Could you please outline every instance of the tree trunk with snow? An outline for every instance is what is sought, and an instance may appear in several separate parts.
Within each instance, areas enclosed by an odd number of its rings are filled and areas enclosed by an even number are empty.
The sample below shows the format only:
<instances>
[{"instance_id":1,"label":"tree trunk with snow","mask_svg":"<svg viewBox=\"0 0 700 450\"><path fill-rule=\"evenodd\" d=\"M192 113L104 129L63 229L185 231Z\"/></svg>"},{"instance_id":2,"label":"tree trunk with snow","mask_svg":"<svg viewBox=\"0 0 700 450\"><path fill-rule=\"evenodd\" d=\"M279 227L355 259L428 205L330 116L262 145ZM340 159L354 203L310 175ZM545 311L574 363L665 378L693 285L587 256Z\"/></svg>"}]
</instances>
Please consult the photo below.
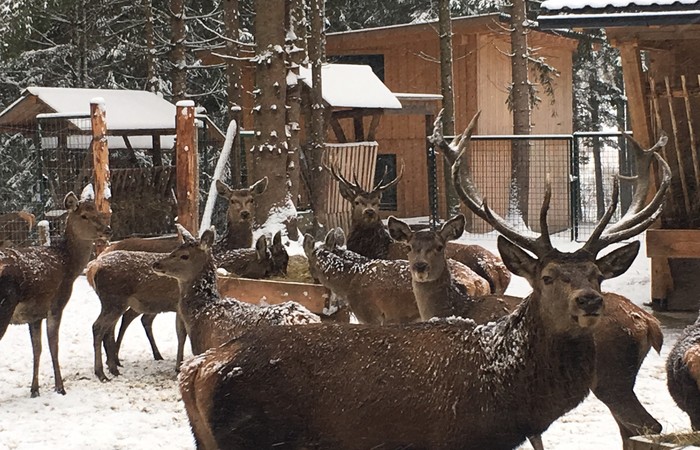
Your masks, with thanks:
<instances>
[{"instance_id":1,"label":"tree trunk with snow","mask_svg":"<svg viewBox=\"0 0 700 450\"><path fill-rule=\"evenodd\" d=\"M171 63L172 102L175 102L186 99L186 94L187 90L186 85L186 54L185 43L187 31L186 32L185 11L185 0L170 0L171 39L170 59Z\"/></svg>"},{"instance_id":2,"label":"tree trunk with snow","mask_svg":"<svg viewBox=\"0 0 700 450\"><path fill-rule=\"evenodd\" d=\"M527 0L512 0L510 9L511 23L511 43L512 55L511 59L512 77L512 83L510 93L510 101L513 117L513 133L517 135L529 135L531 131L531 86L529 81L528 62L529 51L527 37ZM528 209L530 168L529 157L529 142L525 140L513 140L511 159L511 199L516 199L510 206L517 209L508 212L512 215L520 215L523 221L528 225Z\"/></svg>"},{"instance_id":3,"label":"tree trunk with snow","mask_svg":"<svg viewBox=\"0 0 700 450\"><path fill-rule=\"evenodd\" d=\"M226 60L227 92L227 115L228 121L235 120L239 131L242 127L241 95L242 89L242 62L237 59L240 55L239 33L240 25L239 0L223 0L224 30L226 38L226 53L230 58ZM231 185L237 187L241 186L241 166L240 143L240 131L237 132L233 140L229 161L231 177Z\"/></svg>"},{"instance_id":4,"label":"tree trunk with snow","mask_svg":"<svg viewBox=\"0 0 700 450\"><path fill-rule=\"evenodd\" d=\"M325 216L324 193L322 187L324 178L321 164L321 160L326 138L325 129L326 113L322 93L322 68L325 58L325 42L324 23L325 9L324 0L310 0L310 23L308 41L308 53L312 74L312 82L313 86L310 91L310 135L306 153L307 159L307 170L311 196L310 201L317 220L321 223L325 223Z\"/></svg>"},{"instance_id":5,"label":"tree trunk with snow","mask_svg":"<svg viewBox=\"0 0 700 450\"><path fill-rule=\"evenodd\" d=\"M256 54L255 59L256 66L255 77L255 105L253 109L255 128L254 144L252 148L250 177L251 183L267 175L268 185L266 191L257 198L256 219L260 225L265 222L272 207L285 204L288 194L287 160L288 144L285 131L286 119L286 73L284 44L285 36L285 0L256 0L255 5Z\"/></svg>"},{"instance_id":6,"label":"tree trunk with snow","mask_svg":"<svg viewBox=\"0 0 700 450\"><path fill-rule=\"evenodd\" d=\"M302 86L298 78L300 67L304 62L306 45L304 37L306 33L305 0L295 0L287 2L287 12L288 30L285 42L285 47L287 54L288 67L287 78L287 135L289 146L287 165L287 169L290 182L290 196L295 205L298 204L300 189L300 158L301 144L300 137L301 103Z\"/></svg>"},{"instance_id":7,"label":"tree trunk with snow","mask_svg":"<svg viewBox=\"0 0 700 450\"><path fill-rule=\"evenodd\" d=\"M443 130L446 135L453 135L455 131L453 83L453 67L452 60L453 56L452 45L452 28L450 8L450 0L438 0L440 53L441 94L443 95L442 106L444 110L443 115ZM459 211L460 203L455 190L452 184L450 166L447 160L443 159L444 169L444 181L446 193L447 209L448 216L451 216Z\"/></svg>"},{"instance_id":8,"label":"tree trunk with snow","mask_svg":"<svg viewBox=\"0 0 700 450\"><path fill-rule=\"evenodd\" d=\"M157 73L155 41L154 22L152 4L152 0L142 0L142 8L145 20L144 21L144 41L146 50L145 54L146 70L146 90L155 93L159 91L159 85Z\"/></svg>"}]
</instances>

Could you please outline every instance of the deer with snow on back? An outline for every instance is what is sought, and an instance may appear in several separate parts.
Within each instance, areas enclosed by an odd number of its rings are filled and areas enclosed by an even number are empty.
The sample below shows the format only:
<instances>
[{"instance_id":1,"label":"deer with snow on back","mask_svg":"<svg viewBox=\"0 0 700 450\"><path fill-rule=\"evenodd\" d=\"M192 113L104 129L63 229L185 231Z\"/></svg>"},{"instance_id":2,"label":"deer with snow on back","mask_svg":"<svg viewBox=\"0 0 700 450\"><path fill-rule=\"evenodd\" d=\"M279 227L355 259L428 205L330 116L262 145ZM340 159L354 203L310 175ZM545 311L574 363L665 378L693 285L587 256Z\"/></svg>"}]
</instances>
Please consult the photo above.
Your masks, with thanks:
<instances>
[{"instance_id":1,"label":"deer with snow on back","mask_svg":"<svg viewBox=\"0 0 700 450\"><path fill-rule=\"evenodd\" d=\"M595 377L595 347L593 332L605 308L600 282L624 274L638 254L639 241L631 242L599 258L597 254L607 247L643 232L658 217L670 180L670 167L654 153L663 175L659 189L649 204L605 230L616 208L617 195L583 247L572 253L558 251L551 243L546 218L552 189L547 189L540 216L541 235L535 237L518 233L483 202L475 206L500 234L497 245L507 268L529 281L533 292L509 315L483 326L466 319L446 319L422 323L376 327L365 325L319 325L311 327L275 327L255 329L209 352L182 368L179 385L198 448L267 448L282 443L291 447L358 449L362 448L513 449L528 437L542 434L551 423L580 403L587 395ZM453 179L459 180L459 157L453 167Z\"/></svg>"},{"instance_id":2,"label":"deer with snow on back","mask_svg":"<svg viewBox=\"0 0 700 450\"><path fill-rule=\"evenodd\" d=\"M54 239L50 246L33 246L21 248L0 250L0 339L3 336L9 324L28 324L33 350L33 375L31 389L31 397L39 396L38 374L41 350L41 322L46 319L47 334L52 361L55 381L55 391L61 394L65 394L58 358L59 329L63 311L71 295L74 281L85 267L91 255L94 242L99 239L108 238L111 231L106 217L96 209L94 202L87 200L81 201L71 192L64 198L64 204L67 214L63 239Z\"/></svg>"},{"instance_id":3,"label":"deer with snow on back","mask_svg":"<svg viewBox=\"0 0 700 450\"><path fill-rule=\"evenodd\" d=\"M404 171L402 166L400 173L397 177L385 184L383 183L386 172L375 187L368 191L363 188L359 183L355 175L353 183L345 178L336 167L326 167L338 184L341 196L353 205L352 210L350 231L347 240L347 249L372 259L407 260L408 249L404 243L394 241L379 215L379 207L382 194L401 180ZM510 273L505 267L499 257L480 246L454 242L450 242L447 251L448 257L465 265L488 282L492 293L504 293L510 281Z\"/></svg>"}]
</instances>

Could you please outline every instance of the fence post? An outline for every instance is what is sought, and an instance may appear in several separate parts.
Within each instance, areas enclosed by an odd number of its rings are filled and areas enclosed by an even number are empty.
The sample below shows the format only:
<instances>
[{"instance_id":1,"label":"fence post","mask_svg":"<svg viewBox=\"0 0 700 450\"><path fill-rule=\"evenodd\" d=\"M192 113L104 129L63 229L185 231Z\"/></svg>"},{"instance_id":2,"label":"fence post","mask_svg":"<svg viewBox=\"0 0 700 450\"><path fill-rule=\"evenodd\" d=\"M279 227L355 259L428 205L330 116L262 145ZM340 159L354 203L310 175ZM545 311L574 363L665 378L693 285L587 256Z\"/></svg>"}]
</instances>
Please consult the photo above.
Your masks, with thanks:
<instances>
[{"instance_id":1,"label":"fence post","mask_svg":"<svg viewBox=\"0 0 700 450\"><path fill-rule=\"evenodd\" d=\"M571 240L575 242L579 237L579 217L580 187L579 150L577 137L574 133L569 139L570 159L570 206L571 228Z\"/></svg>"},{"instance_id":2,"label":"fence post","mask_svg":"<svg viewBox=\"0 0 700 450\"><path fill-rule=\"evenodd\" d=\"M111 215L110 201L111 197L109 159L106 116L106 107L104 99L100 97L96 97L91 100L90 105L92 136L91 148L93 160L94 174L94 186L95 204L98 211L102 213L109 219ZM100 254L106 245L105 241L101 240L95 243L96 254Z\"/></svg>"},{"instance_id":3,"label":"fence post","mask_svg":"<svg viewBox=\"0 0 700 450\"><path fill-rule=\"evenodd\" d=\"M199 198L198 191L199 181L198 158L198 148L195 118L195 111L194 102L190 100L183 100L176 103L176 167L177 179L176 183L178 216L178 223L185 227L191 233L196 236L199 228Z\"/></svg>"}]
</instances>

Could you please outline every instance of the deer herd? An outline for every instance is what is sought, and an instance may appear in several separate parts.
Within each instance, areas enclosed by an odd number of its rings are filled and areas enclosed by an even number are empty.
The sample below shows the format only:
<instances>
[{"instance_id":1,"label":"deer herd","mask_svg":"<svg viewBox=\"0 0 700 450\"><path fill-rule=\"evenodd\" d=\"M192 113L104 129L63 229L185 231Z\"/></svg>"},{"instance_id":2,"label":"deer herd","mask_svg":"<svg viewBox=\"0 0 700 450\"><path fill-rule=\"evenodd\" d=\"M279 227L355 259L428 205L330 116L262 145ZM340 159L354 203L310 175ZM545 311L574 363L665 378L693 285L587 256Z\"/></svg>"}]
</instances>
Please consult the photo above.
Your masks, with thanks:
<instances>
[{"instance_id":1,"label":"deer herd","mask_svg":"<svg viewBox=\"0 0 700 450\"><path fill-rule=\"evenodd\" d=\"M310 274L352 312L358 324L330 322L293 301L262 307L220 295L216 275L223 269L241 277L262 279L286 273L289 258L281 235L253 237L254 199L266 190L266 177L247 188L233 189L217 180L217 192L228 201L226 233L218 240L213 226L197 238L179 224L177 236L126 239L112 244L90 262L94 241L109 238L110 226L91 200L80 200L71 192L65 198L66 219L63 237L46 246L0 248L0 339L10 324L28 323L34 358L31 397L39 396L38 376L42 323L45 318L57 393L65 394L58 358L58 336L63 310L71 295L73 282L84 271L102 306L92 326L95 376L107 383L104 362L111 376L119 376L119 351L127 326L140 315L155 359L162 359L152 332L153 317L162 312L176 312L177 358L180 391L198 449L314 448L319 449L423 448L428 449L513 449L528 439L536 450L544 449L541 436L552 423L593 392L610 410L623 438L661 430L661 424L646 410L634 393L635 378L650 348L660 351L663 337L658 319L622 295L601 291L602 281L624 274L638 254L639 240L624 243L642 232L659 216L671 178L671 169L657 153L666 138L647 151L629 137L636 154L635 194L629 210L611 225L620 194L616 178L610 205L585 244L571 254L553 248L547 224L552 189L548 183L540 211L539 235L519 231L490 208L462 167L478 114L464 132L449 144L442 136L439 116L432 139L452 167L452 180L463 206L497 230L499 256L479 246L457 242L466 227L462 213L444 222L439 230L417 230L393 216L385 226L378 212L381 194L401 179L404 171L387 184L383 178L369 190L342 175L338 167L327 167L344 198L352 204L352 221L347 238L341 228L331 229L320 244L308 233L302 240ZM678 405L690 415L693 428L700 428L700 321L686 330L668 357L668 389ZM526 279L533 290L526 299L505 295L513 273ZM653 162L660 179L654 195L646 195ZM183 362L188 335L194 357ZM619 243L603 257L598 253Z\"/></svg>"}]
</instances>

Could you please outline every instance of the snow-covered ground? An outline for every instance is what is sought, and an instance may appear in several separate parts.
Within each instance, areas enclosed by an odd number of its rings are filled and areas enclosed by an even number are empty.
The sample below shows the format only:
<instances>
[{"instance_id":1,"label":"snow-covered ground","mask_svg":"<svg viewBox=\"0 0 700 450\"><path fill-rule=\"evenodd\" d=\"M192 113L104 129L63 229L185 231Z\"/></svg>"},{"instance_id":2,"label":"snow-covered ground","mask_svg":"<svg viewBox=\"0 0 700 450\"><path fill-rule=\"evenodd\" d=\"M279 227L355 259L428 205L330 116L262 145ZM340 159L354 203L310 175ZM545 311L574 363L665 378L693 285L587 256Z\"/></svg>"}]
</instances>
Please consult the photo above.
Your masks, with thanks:
<instances>
[{"instance_id":1,"label":"snow-covered ground","mask_svg":"<svg viewBox=\"0 0 700 450\"><path fill-rule=\"evenodd\" d=\"M83 275L76 281L73 295L65 310L61 331L60 359L67 395L63 396L54 393L50 358L45 339L40 372L41 398L29 399L32 365L31 348L27 326L10 326L0 345L0 449L190 449L194 447L183 405L177 390L174 363L176 348L174 313L162 314L154 321L154 330L164 361L154 361L140 323L135 321L127 333L121 353L123 366L121 376L103 384L93 376L92 324L99 313L99 302ZM546 449L567 450L606 450L622 447L617 427L605 406L591 396L574 410L554 423L543 436ZM666 356L682 327L695 319L689 314L660 316L664 325L665 341L661 356L653 353L648 356L638 377L636 392L647 409L663 424L666 432L689 429L689 419L675 405L667 391L664 366ZM605 289L626 295L639 305L649 300L649 264L643 249L629 272L604 284ZM530 291L527 283L516 277L507 293L524 296ZM490 237L477 242L495 251L495 239ZM559 249L574 250L575 243L554 241ZM293 252L299 252L298 243L291 246ZM521 449L531 449L525 443Z\"/></svg>"}]
</instances>

